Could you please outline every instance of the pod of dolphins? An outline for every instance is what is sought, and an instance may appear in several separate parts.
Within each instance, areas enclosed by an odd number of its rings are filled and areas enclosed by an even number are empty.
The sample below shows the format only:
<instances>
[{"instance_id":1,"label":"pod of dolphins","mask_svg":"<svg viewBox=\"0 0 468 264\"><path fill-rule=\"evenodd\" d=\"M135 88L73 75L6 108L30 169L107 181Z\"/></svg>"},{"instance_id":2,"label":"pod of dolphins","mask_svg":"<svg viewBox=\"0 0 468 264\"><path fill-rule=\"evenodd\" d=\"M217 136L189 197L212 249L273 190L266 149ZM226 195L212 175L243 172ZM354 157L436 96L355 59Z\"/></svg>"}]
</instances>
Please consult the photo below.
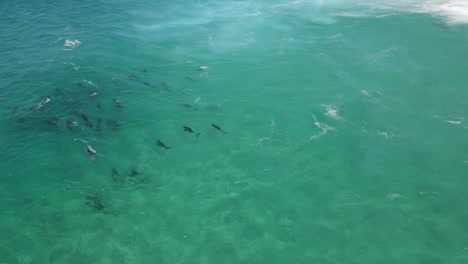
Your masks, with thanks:
<instances>
[{"instance_id":1,"label":"pod of dolphins","mask_svg":"<svg viewBox=\"0 0 468 264\"><path fill-rule=\"evenodd\" d=\"M146 179L144 175L133 168L128 175L121 175L115 168L111 168L111 178L114 182L121 183L125 182L129 177L140 183ZM89 193L86 197L86 205L106 214L104 199L98 195ZM39 111L44 111L48 104L54 100L52 96L47 95L41 97L37 105L29 105L29 112L31 116ZM95 127L87 113L80 111L75 113L81 117L82 121L86 127L100 131L103 125L103 118L97 118ZM84 152L90 160L95 161L97 151L86 141L81 139L76 139L73 141L79 141L85 144ZM65 127L72 132L77 128L86 129L80 125L78 121L71 117L63 118ZM109 129L115 131L120 128L119 121L112 119L107 119L105 123ZM123 110L127 108L122 101L116 97L111 100L117 110ZM181 127L184 132L195 135L195 137L199 137L202 132L197 131L186 125ZM47 124L51 125L58 128L60 119L56 117L47 117ZM169 146L160 139L156 139L155 146L167 150L172 149L172 146ZM215 124L211 124L212 128L223 134L228 134L221 127ZM135 75L131 75L127 78L134 82L140 82L139 77ZM24 115L17 118L18 124L22 125L26 123ZM198 110L190 104L185 103L181 105L186 109ZM65 95L58 87L55 91L56 96L61 97ZM164 90L171 91L170 86L165 82L161 82ZM94 91L87 96L92 99L98 97L98 92ZM147 82L141 82L145 86L151 88L155 86ZM198 69L200 71L206 71L210 68L207 66L203 66ZM17 114L19 107L15 106L12 110L13 115ZM103 111L101 104L95 105ZM190 80L195 81L192 77L185 77ZM148 72L143 70L145 76ZM79 83L81 89L84 85Z\"/></svg>"}]
</instances>

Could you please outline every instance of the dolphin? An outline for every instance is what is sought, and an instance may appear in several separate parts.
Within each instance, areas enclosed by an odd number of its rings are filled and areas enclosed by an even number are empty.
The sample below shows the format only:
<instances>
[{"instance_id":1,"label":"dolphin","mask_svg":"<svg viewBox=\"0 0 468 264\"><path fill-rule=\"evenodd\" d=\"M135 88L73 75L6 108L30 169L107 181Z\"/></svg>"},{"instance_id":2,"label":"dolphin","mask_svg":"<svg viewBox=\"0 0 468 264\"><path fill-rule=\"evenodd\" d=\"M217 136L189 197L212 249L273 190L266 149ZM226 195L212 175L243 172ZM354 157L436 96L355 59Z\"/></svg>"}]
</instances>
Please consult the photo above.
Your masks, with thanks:
<instances>
[{"instance_id":1,"label":"dolphin","mask_svg":"<svg viewBox=\"0 0 468 264\"><path fill-rule=\"evenodd\" d=\"M165 143L159 140L158 139L156 145L163 148L168 149L172 148L165 145L166 144L163 144Z\"/></svg>"},{"instance_id":2,"label":"dolphin","mask_svg":"<svg viewBox=\"0 0 468 264\"><path fill-rule=\"evenodd\" d=\"M120 183L124 182L125 178L118 172L116 168L112 168L111 171L111 177L114 182L116 182Z\"/></svg>"},{"instance_id":3,"label":"dolphin","mask_svg":"<svg viewBox=\"0 0 468 264\"><path fill-rule=\"evenodd\" d=\"M92 147L88 145L86 149L86 153L87 153L89 157L94 158L94 156L96 153L97 152L93 149L92 148Z\"/></svg>"},{"instance_id":4,"label":"dolphin","mask_svg":"<svg viewBox=\"0 0 468 264\"><path fill-rule=\"evenodd\" d=\"M103 198L101 196L94 194L90 194L85 196L86 200L87 200L85 204L90 207L104 214L108 214L108 213L105 209L106 206L105 206Z\"/></svg>"},{"instance_id":5,"label":"dolphin","mask_svg":"<svg viewBox=\"0 0 468 264\"><path fill-rule=\"evenodd\" d=\"M85 113L81 113L82 118L87 122L88 121L89 121L88 117Z\"/></svg>"},{"instance_id":6,"label":"dolphin","mask_svg":"<svg viewBox=\"0 0 468 264\"><path fill-rule=\"evenodd\" d=\"M192 82L196 82L197 80L192 77L188 76L185 76L186 79L192 81Z\"/></svg>"},{"instance_id":7,"label":"dolphin","mask_svg":"<svg viewBox=\"0 0 468 264\"><path fill-rule=\"evenodd\" d=\"M181 105L185 108L190 108L195 110L196 112L197 110L198 109L189 104L185 103Z\"/></svg>"},{"instance_id":8,"label":"dolphin","mask_svg":"<svg viewBox=\"0 0 468 264\"><path fill-rule=\"evenodd\" d=\"M172 91L171 87L172 86L167 83L168 82L163 81L162 80L161 84L166 91Z\"/></svg>"},{"instance_id":9,"label":"dolphin","mask_svg":"<svg viewBox=\"0 0 468 264\"><path fill-rule=\"evenodd\" d=\"M68 118L65 122L66 126L69 130L73 130L73 128L77 126L77 123L75 122L70 118Z\"/></svg>"},{"instance_id":10,"label":"dolphin","mask_svg":"<svg viewBox=\"0 0 468 264\"><path fill-rule=\"evenodd\" d=\"M88 117L85 113L81 113L82 117L83 118L85 122L88 127L93 128L93 126L91 122L90 122Z\"/></svg>"},{"instance_id":11,"label":"dolphin","mask_svg":"<svg viewBox=\"0 0 468 264\"><path fill-rule=\"evenodd\" d=\"M120 126L117 120L109 119L111 120L107 120L106 123L108 127L112 130L115 130L119 129Z\"/></svg>"},{"instance_id":12,"label":"dolphin","mask_svg":"<svg viewBox=\"0 0 468 264\"><path fill-rule=\"evenodd\" d=\"M139 81L140 80L138 76L134 75L128 75L130 76L126 76L132 81Z\"/></svg>"},{"instance_id":13,"label":"dolphin","mask_svg":"<svg viewBox=\"0 0 468 264\"><path fill-rule=\"evenodd\" d=\"M185 132L186 131L187 132L196 134L196 137L198 137L201 133L194 132L191 128L187 126L183 126Z\"/></svg>"},{"instance_id":14,"label":"dolphin","mask_svg":"<svg viewBox=\"0 0 468 264\"><path fill-rule=\"evenodd\" d=\"M38 104L38 109L42 107L47 103L51 101L51 99L49 95L48 94L45 98L41 97L41 101Z\"/></svg>"},{"instance_id":15,"label":"dolphin","mask_svg":"<svg viewBox=\"0 0 468 264\"><path fill-rule=\"evenodd\" d=\"M97 127L96 127L99 131L102 127L102 119L100 118L98 118L97 123Z\"/></svg>"},{"instance_id":16,"label":"dolphin","mask_svg":"<svg viewBox=\"0 0 468 264\"><path fill-rule=\"evenodd\" d=\"M222 130L224 129L222 129L218 126L214 124L211 124L213 128L214 128L219 131L223 133L223 134L227 134L228 133Z\"/></svg>"},{"instance_id":17,"label":"dolphin","mask_svg":"<svg viewBox=\"0 0 468 264\"><path fill-rule=\"evenodd\" d=\"M58 123L59 119L56 117L49 117L47 120L47 124L57 127L58 127Z\"/></svg>"},{"instance_id":18,"label":"dolphin","mask_svg":"<svg viewBox=\"0 0 468 264\"><path fill-rule=\"evenodd\" d=\"M119 109L124 108L126 107L122 105L120 100L114 98L113 101L116 107L121 108Z\"/></svg>"}]
</instances>

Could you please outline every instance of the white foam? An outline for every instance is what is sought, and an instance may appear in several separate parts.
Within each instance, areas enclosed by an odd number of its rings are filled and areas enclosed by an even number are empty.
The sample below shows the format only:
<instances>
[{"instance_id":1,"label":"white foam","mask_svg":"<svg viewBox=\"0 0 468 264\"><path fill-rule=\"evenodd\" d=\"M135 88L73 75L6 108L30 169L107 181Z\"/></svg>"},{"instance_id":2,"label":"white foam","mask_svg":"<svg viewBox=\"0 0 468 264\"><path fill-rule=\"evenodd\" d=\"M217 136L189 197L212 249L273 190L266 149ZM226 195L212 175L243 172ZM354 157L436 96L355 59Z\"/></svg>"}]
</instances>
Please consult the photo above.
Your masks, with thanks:
<instances>
[{"instance_id":1,"label":"white foam","mask_svg":"<svg viewBox=\"0 0 468 264\"><path fill-rule=\"evenodd\" d=\"M275 119L271 119L270 126L270 132L269 136L261 138L256 141L255 145L258 146L264 141L267 140L271 140L272 137L274 133L274 128L276 124L274 120Z\"/></svg>"},{"instance_id":2,"label":"white foam","mask_svg":"<svg viewBox=\"0 0 468 264\"><path fill-rule=\"evenodd\" d=\"M340 33L333 35L328 37L329 39L333 39L342 38L344 35Z\"/></svg>"},{"instance_id":3,"label":"white foam","mask_svg":"<svg viewBox=\"0 0 468 264\"><path fill-rule=\"evenodd\" d=\"M313 124L315 125L323 131L326 132L330 131L334 131L335 129L332 127L324 123L318 122L318 121Z\"/></svg>"},{"instance_id":4,"label":"white foam","mask_svg":"<svg viewBox=\"0 0 468 264\"><path fill-rule=\"evenodd\" d=\"M386 138L388 138L393 137L387 133L388 132L382 131L377 130L377 134L380 136L382 136Z\"/></svg>"},{"instance_id":5,"label":"white foam","mask_svg":"<svg viewBox=\"0 0 468 264\"><path fill-rule=\"evenodd\" d=\"M460 123L461 125L461 121L458 121L446 120L446 122L453 124L459 125Z\"/></svg>"},{"instance_id":6,"label":"white foam","mask_svg":"<svg viewBox=\"0 0 468 264\"><path fill-rule=\"evenodd\" d=\"M67 39L66 41L65 39L64 47L70 48L72 49L79 46L80 44L81 46L81 41L77 40L71 40Z\"/></svg>"},{"instance_id":7,"label":"white foam","mask_svg":"<svg viewBox=\"0 0 468 264\"><path fill-rule=\"evenodd\" d=\"M68 62L63 62L63 64L68 65L68 64L72 65L75 70L79 70L80 68L80 67L75 65L74 63Z\"/></svg>"},{"instance_id":8,"label":"white foam","mask_svg":"<svg viewBox=\"0 0 468 264\"><path fill-rule=\"evenodd\" d=\"M448 20L449 23L468 23L468 1L462 1L458 0L454 1L427 1L425 7L422 11L439 15L445 16Z\"/></svg>"},{"instance_id":9,"label":"white foam","mask_svg":"<svg viewBox=\"0 0 468 264\"><path fill-rule=\"evenodd\" d=\"M401 12L406 13L426 13L444 18L449 24L464 24L468 23L468 0L342 0L316 1L312 2L307 0L295 1L293 5L306 4L312 5L311 10L316 11L327 12L332 16L355 17L363 17L367 16L382 17ZM282 7L282 5L275 5L278 7ZM302 5L298 6L304 10Z\"/></svg>"},{"instance_id":10,"label":"white foam","mask_svg":"<svg viewBox=\"0 0 468 264\"><path fill-rule=\"evenodd\" d=\"M200 66L199 69L199 71L207 71L211 68L208 66Z\"/></svg>"},{"instance_id":11,"label":"white foam","mask_svg":"<svg viewBox=\"0 0 468 264\"><path fill-rule=\"evenodd\" d=\"M367 96L370 96L368 91L363 89L359 91L361 92L361 93Z\"/></svg>"},{"instance_id":12,"label":"white foam","mask_svg":"<svg viewBox=\"0 0 468 264\"><path fill-rule=\"evenodd\" d=\"M321 132L315 135L310 136L309 141L316 139L324 135L329 131L333 131L336 130L332 127L324 123L319 122L317 118L313 115L314 121L315 119L314 125L320 129L321 131Z\"/></svg>"},{"instance_id":13,"label":"white foam","mask_svg":"<svg viewBox=\"0 0 468 264\"><path fill-rule=\"evenodd\" d=\"M326 115L330 117L337 120L342 120L341 116L339 116L338 112L339 110L335 107L331 105L322 105L324 106L326 111L325 115Z\"/></svg>"},{"instance_id":14,"label":"white foam","mask_svg":"<svg viewBox=\"0 0 468 264\"><path fill-rule=\"evenodd\" d=\"M392 46L385 49L376 53L372 53L366 54L366 59L372 63L383 60L387 58L391 58L392 57L396 54L407 52L402 48L398 46Z\"/></svg>"},{"instance_id":15,"label":"white foam","mask_svg":"<svg viewBox=\"0 0 468 264\"><path fill-rule=\"evenodd\" d=\"M463 24L468 23L468 1L464 0L396 0L388 1L374 0L372 5L376 8L379 8L383 10L391 10L399 12L426 13L431 14L437 16L444 17L447 22L451 24Z\"/></svg>"},{"instance_id":16,"label":"white foam","mask_svg":"<svg viewBox=\"0 0 468 264\"><path fill-rule=\"evenodd\" d=\"M84 78L84 82L85 82L95 87L96 87L96 85L90 81L89 81L85 79Z\"/></svg>"},{"instance_id":17,"label":"white foam","mask_svg":"<svg viewBox=\"0 0 468 264\"><path fill-rule=\"evenodd\" d=\"M389 200L402 199L406 199L406 197L398 193L391 193L393 194L389 194L385 197Z\"/></svg>"},{"instance_id":18,"label":"white foam","mask_svg":"<svg viewBox=\"0 0 468 264\"><path fill-rule=\"evenodd\" d=\"M423 191L419 192L419 195L422 196L427 196L431 198L441 197L440 196L440 194L436 192L421 192Z\"/></svg>"}]
</instances>

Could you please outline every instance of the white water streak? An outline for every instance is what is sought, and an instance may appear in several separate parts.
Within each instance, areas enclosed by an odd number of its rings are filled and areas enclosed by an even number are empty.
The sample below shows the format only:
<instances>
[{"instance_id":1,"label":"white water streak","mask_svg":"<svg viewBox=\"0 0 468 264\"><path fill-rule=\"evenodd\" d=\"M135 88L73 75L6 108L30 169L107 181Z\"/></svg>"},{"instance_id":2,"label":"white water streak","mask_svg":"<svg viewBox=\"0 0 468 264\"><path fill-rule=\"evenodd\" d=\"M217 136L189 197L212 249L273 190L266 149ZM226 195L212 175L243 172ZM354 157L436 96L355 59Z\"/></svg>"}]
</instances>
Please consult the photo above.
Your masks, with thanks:
<instances>
[{"instance_id":1,"label":"white water streak","mask_svg":"<svg viewBox=\"0 0 468 264\"><path fill-rule=\"evenodd\" d=\"M322 131L318 134L310 136L309 141L315 140L316 139L324 135L329 131L334 131L334 128L324 123L319 122L317 118L313 115L314 121L314 125L320 129Z\"/></svg>"}]
</instances>

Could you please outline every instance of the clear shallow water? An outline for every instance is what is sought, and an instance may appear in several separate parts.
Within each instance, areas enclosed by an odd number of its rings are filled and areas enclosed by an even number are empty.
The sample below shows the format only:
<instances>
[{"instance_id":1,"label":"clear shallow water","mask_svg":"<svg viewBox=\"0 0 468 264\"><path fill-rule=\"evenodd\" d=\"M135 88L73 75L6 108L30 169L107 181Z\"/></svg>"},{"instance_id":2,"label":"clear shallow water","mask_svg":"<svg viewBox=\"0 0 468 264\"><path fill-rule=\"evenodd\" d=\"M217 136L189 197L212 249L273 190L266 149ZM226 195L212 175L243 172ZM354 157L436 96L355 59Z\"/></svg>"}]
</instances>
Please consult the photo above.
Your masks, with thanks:
<instances>
[{"instance_id":1,"label":"clear shallow water","mask_svg":"<svg viewBox=\"0 0 468 264\"><path fill-rule=\"evenodd\" d=\"M463 2L425 1L418 5L408 0L386 5L376 1L217 2L193 3L180 1L154 4L150 1L60 1L56 3L8 1L1 4L0 89L1 122L0 263L419 263L465 263L468 259L466 188L468 171L467 76L468 34ZM49 94L52 100L34 112L29 110ZM88 159L85 141L96 151L95 160ZM65 126L69 118L79 124L72 131ZM80 113L86 113L94 127L87 127ZM119 99L126 108L116 109L112 99ZM189 126L201 136L184 132L182 126ZM218 124L227 134L214 130L211 124ZM157 147L157 140L163 141L170 149ZM200 66L209 66L208 71L199 71Z\"/></svg>"}]
</instances>

